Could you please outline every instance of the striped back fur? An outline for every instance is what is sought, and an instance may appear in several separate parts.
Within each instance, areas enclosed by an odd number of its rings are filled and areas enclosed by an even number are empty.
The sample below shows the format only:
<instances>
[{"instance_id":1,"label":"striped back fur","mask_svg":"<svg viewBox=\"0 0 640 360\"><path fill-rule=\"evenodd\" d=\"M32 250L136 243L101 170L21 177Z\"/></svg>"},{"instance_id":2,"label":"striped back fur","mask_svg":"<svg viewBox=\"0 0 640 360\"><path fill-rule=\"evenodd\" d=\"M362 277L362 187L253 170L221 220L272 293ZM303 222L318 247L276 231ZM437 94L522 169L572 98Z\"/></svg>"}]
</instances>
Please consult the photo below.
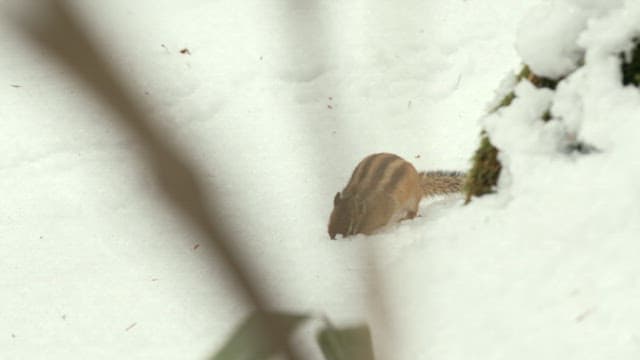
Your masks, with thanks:
<instances>
[{"instance_id":1,"label":"striped back fur","mask_svg":"<svg viewBox=\"0 0 640 360\"><path fill-rule=\"evenodd\" d=\"M427 171L427 172L419 172L421 188L425 197L443 194L453 193L462 191L463 184L466 178L466 174L458 171Z\"/></svg>"},{"instance_id":2,"label":"striped back fur","mask_svg":"<svg viewBox=\"0 0 640 360\"><path fill-rule=\"evenodd\" d=\"M400 157L396 155L388 153L379 153L368 156L360 162L352 174L350 181L342 192L343 196L358 193L359 197L364 199L374 192L384 190L388 192L393 192L405 175L412 170L413 166Z\"/></svg>"},{"instance_id":3,"label":"striped back fur","mask_svg":"<svg viewBox=\"0 0 640 360\"><path fill-rule=\"evenodd\" d=\"M388 153L379 153L368 156L361 161L354 170L348 183L341 193L337 193L334 199L334 208L331 214L328 229L329 234L333 239L337 233L346 236L362 233L368 234L394 220L400 213L407 214L411 217L415 216L417 205L422 195L418 174L413 165L396 155Z\"/></svg>"}]
</instances>

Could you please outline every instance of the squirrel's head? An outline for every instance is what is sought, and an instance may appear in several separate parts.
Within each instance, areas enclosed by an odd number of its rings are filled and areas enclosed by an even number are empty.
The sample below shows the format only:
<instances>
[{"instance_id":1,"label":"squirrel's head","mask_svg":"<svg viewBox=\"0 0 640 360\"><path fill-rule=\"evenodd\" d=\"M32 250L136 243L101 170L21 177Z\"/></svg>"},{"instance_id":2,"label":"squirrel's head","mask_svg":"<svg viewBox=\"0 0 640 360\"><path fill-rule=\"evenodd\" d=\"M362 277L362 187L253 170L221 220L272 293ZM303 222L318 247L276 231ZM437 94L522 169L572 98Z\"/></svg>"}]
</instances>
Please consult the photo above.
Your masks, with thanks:
<instances>
[{"instance_id":1,"label":"squirrel's head","mask_svg":"<svg viewBox=\"0 0 640 360\"><path fill-rule=\"evenodd\" d=\"M335 239L336 235L340 234L346 237L358 233L360 221L364 212L364 205L356 196L344 196L339 191L334 198L334 207L329 219L328 232L331 239Z\"/></svg>"}]
</instances>

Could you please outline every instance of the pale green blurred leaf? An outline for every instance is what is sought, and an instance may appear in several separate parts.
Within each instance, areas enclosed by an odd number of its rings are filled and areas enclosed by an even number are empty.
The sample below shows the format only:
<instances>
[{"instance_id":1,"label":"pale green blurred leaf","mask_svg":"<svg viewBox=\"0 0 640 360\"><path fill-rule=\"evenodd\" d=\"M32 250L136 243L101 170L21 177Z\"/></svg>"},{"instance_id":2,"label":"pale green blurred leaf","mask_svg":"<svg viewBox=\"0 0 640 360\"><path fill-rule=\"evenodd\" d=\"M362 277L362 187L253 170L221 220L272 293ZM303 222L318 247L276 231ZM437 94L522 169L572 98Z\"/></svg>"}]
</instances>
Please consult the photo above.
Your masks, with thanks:
<instances>
[{"instance_id":1,"label":"pale green blurred leaf","mask_svg":"<svg viewBox=\"0 0 640 360\"><path fill-rule=\"evenodd\" d=\"M310 317L306 315L283 313L261 313L256 311L249 316L238 328L225 344L211 360L259 360L266 359L282 350L284 344L288 339L294 329L304 321Z\"/></svg>"},{"instance_id":2,"label":"pale green blurred leaf","mask_svg":"<svg viewBox=\"0 0 640 360\"><path fill-rule=\"evenodd\" d=\"M370 332L368 325L339 329L329 325L318 333L317 340L324 355L327 360L374 360L373 349Z\"/></svg>"}]
</instances>

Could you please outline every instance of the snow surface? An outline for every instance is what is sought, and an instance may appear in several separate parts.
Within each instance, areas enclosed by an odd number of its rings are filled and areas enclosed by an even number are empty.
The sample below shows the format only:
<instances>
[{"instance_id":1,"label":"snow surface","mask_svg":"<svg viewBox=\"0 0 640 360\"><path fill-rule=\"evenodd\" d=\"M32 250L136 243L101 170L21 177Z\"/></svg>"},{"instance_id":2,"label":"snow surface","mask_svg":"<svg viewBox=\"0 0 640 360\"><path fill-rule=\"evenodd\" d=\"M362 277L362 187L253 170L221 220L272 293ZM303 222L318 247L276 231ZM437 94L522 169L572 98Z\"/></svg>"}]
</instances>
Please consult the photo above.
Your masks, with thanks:
<instances>
[{"instance_id":1,"label":"snow surface","mask_svg":"<svg viewBox=\"0 0 640 360\"><path fill-rule=\"evenodd\" d=\"M639 206L639 134L640 92L620 84L618 52L630 49L630 39L640 33L640 6L632 1L479 1L330 2L246 1L114 1L74 2L90 24L112 63L122 69L151 114L197 162L216 203L224 205L225 221L233 226L275 309L323 313L339 324L370 322L380 359L637 359L640 355ZM220 265L212 259L206 246L158 197L159 189L139 156L133 138L112 125L112 115L38 50L32 49L4 18L0 23L1 132L0 185L4 200L0 210L0 358L201 359L213 353L250 309L237 301ZM482 126L488 130L505 166L496 195L483 197L464 207L459 196L423 202L420 218L391 227L376 235L329 242L325 229L334 193L343 187L356 163L370 152L391 151L411 160L420 169L467 169ZM482 117L504 75L519 68L520 56L543 76L570 75L554 92L519 83L513 106ZM366 282L373 265L363 257L374 249L396 320L391 335L372 309ZM575 137L597 147L601 152L585 155L564 153L561 146ZM310 336L300 336L311 358L321 358ZM23 1L5 0L0 3L4 16ZM554 118L547 124L537 120L550 106ZM572 73L582 53L587 65Z\"/></svg>"}]
</instances>

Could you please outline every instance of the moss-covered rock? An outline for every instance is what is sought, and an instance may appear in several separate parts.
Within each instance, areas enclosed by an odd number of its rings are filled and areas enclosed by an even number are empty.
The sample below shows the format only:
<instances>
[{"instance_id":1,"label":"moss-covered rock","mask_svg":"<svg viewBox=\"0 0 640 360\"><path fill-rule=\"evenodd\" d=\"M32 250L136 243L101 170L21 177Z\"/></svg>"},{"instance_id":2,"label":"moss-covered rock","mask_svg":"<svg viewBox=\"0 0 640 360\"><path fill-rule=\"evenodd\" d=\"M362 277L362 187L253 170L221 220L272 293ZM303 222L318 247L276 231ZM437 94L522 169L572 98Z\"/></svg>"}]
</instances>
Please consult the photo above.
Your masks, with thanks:
<instances>
[{"instance_id":1,"label":"moss-covered rock","mask_svg":"<svg viewBox=\"0 0 640 360\"><path fill-rule=\"evenodd\" d=\"M480 144L472 159L472 167L468 173L464 188L465 198L465 202L469 203L474 196L481 196L493 192L498 181L501 172L502 166L498 159L499 150L492 144L487 133L482 131ZM537 75L532 72L529 67L525 65L516 77L516 84L525 79L538 88L544 88L555 89L560 79L556 80L543 77ZM499 102L497 106L489 111L492 113L504 107L510 106L516 96L515 92L511 91ZM541 120L546 122L553 118L549 108L543 115Z\"/></svg>"},{"instance_id":2,"label":"moss-covered rock","mask_svg":"<svg viewBox=\"0 0 640 360\"><path fill-rule=\"evenodd\" d=\"M634 47L629 57L622 54L620 56L622 60L621 63L622 81L623 85L633 85L640 88L640 38L633 39Z\"/></svg>"},{"instance_id":3,"label":"moss-covered rock","mask_svg":"<svg viewBox=\"0 0 640 360\"><path fill-rule=\"evenodd\" d=\"M468 172L466 181L464 185L465 199L465 203L470 203L472 196L481 196L485 194L492 193L498 181L502 166L498 159L498 149L491 143L487 134L484 131L481 136L481 142L472 159L473 164L471 170Z\"/></svg>"}]
</instances>

